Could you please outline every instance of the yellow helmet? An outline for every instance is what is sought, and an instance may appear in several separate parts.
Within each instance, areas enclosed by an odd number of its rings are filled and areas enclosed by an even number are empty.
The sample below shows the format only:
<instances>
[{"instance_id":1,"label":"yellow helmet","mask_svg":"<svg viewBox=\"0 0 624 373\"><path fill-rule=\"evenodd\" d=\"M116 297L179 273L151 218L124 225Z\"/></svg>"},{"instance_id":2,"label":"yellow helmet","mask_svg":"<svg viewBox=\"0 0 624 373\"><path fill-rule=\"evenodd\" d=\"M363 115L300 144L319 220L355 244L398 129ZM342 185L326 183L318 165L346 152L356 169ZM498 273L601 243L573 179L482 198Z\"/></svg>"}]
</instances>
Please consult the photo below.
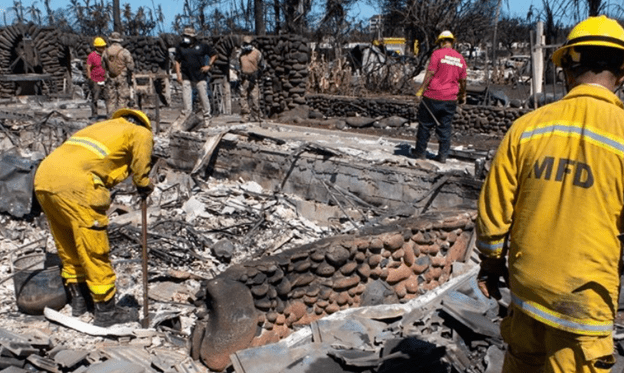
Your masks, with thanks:
<instances>
[{"instance_id":1,"label":"yellow helmet","mask_svg":"<svg viewBox=\"0 0 624 373\"><path fill-rule=\"evenodd\" d=\"M139 110L131 109L127 108L123 108L118 110L112 115L112 119L114 119L129 115L133 116L143 124L147 129L152 130L151 122L145 113Z\"/></svg>"},{"instance_id":2,"label":"yellow helmet","mask_svg":"<svg viewBox=\"0 0 624 373\"><path fill-rule=\"evenodd\" d=\"M444 30L446 31L441 32L438 37L436 41L436 44L438 44L441 40L446 39L450 39L453 41L455 41L454 35L450 32L452 31Z\"/></svg>"},{"instance_id":3,"label":"yellow helmet","mask_svg":"<svg viewBox=\"0 0 624 373\"><path fill-rule=\"evenodd\" d=\"M580 62L580 53L575 52L573 47L580 46L590 46L609 47L624 50L624 29L618 22L603 15L596 17L591 17L577 24L568 35L567 40L561 47L554 52L552 59L553 63L559 67L563 67L562 64L567 57L571 58L571 62Z\"/></svg>"},{"instance_id":4,"label":"yellow helmet","mask_svg":"<svg viewBox=\"0 0 624 373\"><path fill-rule=\"evenodd\" d=\"M96 37L94 40L93 45L95 47L104 47L107 45L104 39L100 37Z\"/></svg>"}]
</instances>

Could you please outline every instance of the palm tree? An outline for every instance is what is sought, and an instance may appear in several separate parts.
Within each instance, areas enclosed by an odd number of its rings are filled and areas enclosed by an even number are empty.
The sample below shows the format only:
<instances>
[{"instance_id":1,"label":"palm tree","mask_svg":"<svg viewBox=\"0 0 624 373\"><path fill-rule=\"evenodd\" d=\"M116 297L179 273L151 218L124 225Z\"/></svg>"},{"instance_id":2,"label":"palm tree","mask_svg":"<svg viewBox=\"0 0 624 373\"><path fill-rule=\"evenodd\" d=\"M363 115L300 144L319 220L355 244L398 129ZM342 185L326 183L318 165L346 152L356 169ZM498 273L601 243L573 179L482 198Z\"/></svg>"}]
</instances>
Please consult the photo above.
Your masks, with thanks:
<instances>
[{"instance_id":1,"label":"palm tree","mask_svg":"<svg viewBox=\"0 0 624 373\"><path fill-rule=\"evenodd\" d=\"M16 13L15 14L15 19L16 23L24 23L25 19L24 18L24 7L21 1L22 0L13 0L13 7L9 8L11 10Z\"/></svg>"},{"instance_id":2,"label":"palm tree","mask_svg":"<svg viewBox=\"0 0 624 373\"><path fill-rule=\"evenodd\" d=\"M46 10L48 21L48 26L52 26L54 23L54 14L52 9L51 8L50 4L50 0L44 0L44 5Z\"/></svg>"},{"instance_id":3,"label":"palm tree","mask_svg":"<svg viewBox=\"0 0 624 373\"><path fill-rule=\"evenodd\" d=\"M41 16L42 12L41 11L37 5L39 1L33 1L31 5L31 6L26 9L27 12L30 16L33 23L41 25Z\"/></svg>"}]
</instances>

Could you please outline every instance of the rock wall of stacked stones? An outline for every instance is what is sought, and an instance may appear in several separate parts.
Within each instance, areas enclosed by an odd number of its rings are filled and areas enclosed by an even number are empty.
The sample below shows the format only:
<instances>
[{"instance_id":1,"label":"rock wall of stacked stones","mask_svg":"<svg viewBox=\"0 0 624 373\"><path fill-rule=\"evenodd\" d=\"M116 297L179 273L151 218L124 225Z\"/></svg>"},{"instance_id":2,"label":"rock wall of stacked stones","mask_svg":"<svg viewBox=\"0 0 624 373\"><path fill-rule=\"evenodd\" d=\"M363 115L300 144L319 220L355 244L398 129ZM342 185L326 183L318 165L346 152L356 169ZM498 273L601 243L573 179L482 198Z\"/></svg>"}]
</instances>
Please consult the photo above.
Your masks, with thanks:
<instances>
[{"instance_id":1,"label":"rock wall of stacked stones","mask_svg":"<svg viewBox=\"0 0 624 373\"><path fill-rule=\"evenodd\" d=\"M308 66L311 51L305 39L299 35L280 35L276 36L261 36L255 37L253 43L263 54L266 66L260 83L260 98L262 109L268 116L288 110L305 103L305 90L308 74ZM217 68L212 75L215 79L229 77L230 59L235 55L235 50L241 46L243 37L239 35L214 38L208 41L213 43L218 53L218 57L215 63Z\"/></svg>"},{"instance_id":2,"label":"rock wall of stacked stones","mask_svg":"<svg viewBox=\"0 0 624 373\"><path fill-rule=\"evenodd\" d=\"M169 71L170 67L167 46L164 39L156 37L144 36L126 36L121 44L132 53L135 64L135 71L141 73L156 73ZM94 37L72 34L63 34L60 39L61 43L69 47L72 51L72 58L76 58L85 61L87 57L94 49L92 45Z\"/></svg>"},{"instance_id":3,"label":"rock wall of stacked stones","mask_svg":"<svg viewBox=\"0 0 624 373\"><path fill-rule=\"evenodd\" d=\"M397 116L405 118L412 122L417 122L418 104L412 99L399 99L351 97L324 95L306 95L306 104L312 108L320 112L327 117L346 117L358 115L372 118ZM504 134L514 121L522 115L532 110L529 109L507 108L466 105L460 105L457 109L453 122L454 129L461 130L467 133L473 133Z\"/></svg>"},{"instance_id":4,"label":"rock wall of stacked stones","mask_svg":"<svg viewBox=\"0 0 624 373\"><path fill-rule=\"evenodd\" d=\"M0 75L23 73L23 71L17 72L12 66L15 62L17 58L17 49L23 39L30 38L37 52L41 65L38 73L51 75L51 79L46 81L43 87L43 93L46 94L59 92L63 87L64 79L68 77L68 60L66 52L61 44L57 41L60 35L59 31L53 28L42 27L32 24L16 24L0 28ZM17 86L15 82L3 82L0 82L0 97L4 98L14 96Z\"/></svg>"},{"instance_id":5,"label":"rock wall of stacked stones","mask_svg":"<svg viewBox=\"0 0 624 373\"><path fill-rule=\"evenodd\" d=\"M233 266L208 284L207 289L214 289L216 284L239 283L244 284L252 299L261 333L255 333L256 325L252 325L254 330L247 333L239 331L240 335L256 336L246 343L250 346L263 345L287 336L296 327L348 308L361 306L371 284L382 281L391 292L390 297L395 302L406 302L438 287L450 279L453 262L465 260L473 232L476 214L473 210L430 214L352 236L341 236L324 240L255 261ZM244 323L230 318L232 313L246 314L229 306L229 321L220 327L224 330L216 331L214 325L210 333L205 334L202 344L206 350L202 355L210 368L218 370L219 355L233 353L229 347L240 349L242 344L233 337L232 325L239 327ZM219 309L220 297L216 292L212 299L208 293L213 309ZM208 310L208 319L216 326L221 316L218 311L212 316ZM220 295L230 301L232 292ZM229 285L230 292L237 287ZM224 343L224 333L229 342ZM239 293L238 299L246 298Z\"/></svg>"}]
</instances>

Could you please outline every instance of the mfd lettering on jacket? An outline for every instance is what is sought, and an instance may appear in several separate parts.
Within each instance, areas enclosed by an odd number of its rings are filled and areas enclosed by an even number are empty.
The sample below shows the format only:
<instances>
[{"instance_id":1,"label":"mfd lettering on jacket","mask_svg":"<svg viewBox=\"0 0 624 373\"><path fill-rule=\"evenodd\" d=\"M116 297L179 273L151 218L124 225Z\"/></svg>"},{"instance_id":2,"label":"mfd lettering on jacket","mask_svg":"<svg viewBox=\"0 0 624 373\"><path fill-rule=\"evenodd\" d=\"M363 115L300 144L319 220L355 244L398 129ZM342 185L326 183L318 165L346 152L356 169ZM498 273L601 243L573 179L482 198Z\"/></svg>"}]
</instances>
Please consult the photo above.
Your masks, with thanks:
<instances>
[{"instance_id":1,"label":"mfd lettering on jacket","mask_svg":"<svg viewBox=\"0 0 624 373\"><path fill-rule=\"evenodd\" d=\"M585 163L571 159L563 158L558 158L546 156L541 159L536 160L531 173L529 174L529 178L542 179L547 181L562 182L570 179L567 175L570 175L573 186L584 188L589 188L593 186L594 182L594 178L591 167Z\"/></svg>"}]
</instances>

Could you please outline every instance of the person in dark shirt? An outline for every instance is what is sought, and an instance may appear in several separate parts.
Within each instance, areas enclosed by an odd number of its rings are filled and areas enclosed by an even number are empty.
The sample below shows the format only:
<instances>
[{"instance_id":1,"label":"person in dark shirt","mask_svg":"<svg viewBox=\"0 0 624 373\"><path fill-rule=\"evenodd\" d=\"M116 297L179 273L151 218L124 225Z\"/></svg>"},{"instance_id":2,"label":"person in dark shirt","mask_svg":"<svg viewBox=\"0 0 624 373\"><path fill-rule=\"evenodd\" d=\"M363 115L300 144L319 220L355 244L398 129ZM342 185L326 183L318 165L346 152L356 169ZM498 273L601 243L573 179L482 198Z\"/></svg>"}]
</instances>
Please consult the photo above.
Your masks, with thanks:
<instances>
[{"instance_id":1,"label":"person in dark shirt","mask_svg":"<svg viewBox=\"0 0 624 373\"><path fill-rule=\"evenodd\" d=\"M175 69L178 82L182 84L184 108L182 114L189 115L192 111L192 91L194 87L197 91L202 105L204 121L206 125L210 125L211 108L207 90L207 75L212 68L217 56L216 51L209 45L198 42L195 30L191 27L186 27L183 32L182 37L182 42L176 47L175 60ZM207 60L207 64L203 63Z\"/></svg>"}]
</instances>

